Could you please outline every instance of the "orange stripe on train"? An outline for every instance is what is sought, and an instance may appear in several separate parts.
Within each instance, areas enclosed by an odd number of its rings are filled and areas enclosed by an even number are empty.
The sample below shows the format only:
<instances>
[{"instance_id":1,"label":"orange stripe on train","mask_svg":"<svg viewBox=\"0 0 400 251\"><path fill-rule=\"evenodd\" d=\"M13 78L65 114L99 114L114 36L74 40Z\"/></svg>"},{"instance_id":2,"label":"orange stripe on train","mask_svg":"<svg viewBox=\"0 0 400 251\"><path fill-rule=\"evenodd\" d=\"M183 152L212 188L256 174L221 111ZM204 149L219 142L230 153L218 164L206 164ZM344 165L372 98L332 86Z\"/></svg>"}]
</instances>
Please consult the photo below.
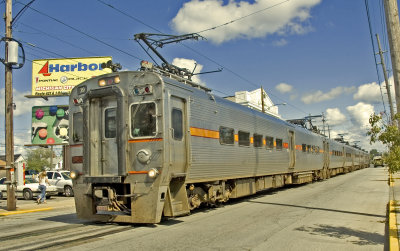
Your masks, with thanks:
<instances>
[{"instance_id":1,"label":"orange stripe on train","mask_svg":"<svg viewBox=\"0 0 400 251\"><path fill-rule=\"evenodd\" d=\"M219 131L216 131L205 129L193 127L191 127L190 130L191 136L203 137L208 138L219 139Z\"/></svg>"}]
</instances>

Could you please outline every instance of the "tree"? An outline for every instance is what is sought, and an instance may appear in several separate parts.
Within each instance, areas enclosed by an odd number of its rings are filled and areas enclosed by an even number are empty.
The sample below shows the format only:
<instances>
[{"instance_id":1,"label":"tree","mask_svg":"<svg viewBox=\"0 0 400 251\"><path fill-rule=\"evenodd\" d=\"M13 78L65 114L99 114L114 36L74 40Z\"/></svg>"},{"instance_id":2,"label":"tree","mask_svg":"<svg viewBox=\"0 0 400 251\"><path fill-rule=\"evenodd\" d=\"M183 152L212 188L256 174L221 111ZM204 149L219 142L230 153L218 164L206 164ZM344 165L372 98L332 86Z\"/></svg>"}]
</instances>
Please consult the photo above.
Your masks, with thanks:
<instances>
[{"instance_id":1,"label":"tree","mask_svg":"<svg viewBox=\"0 0 400 251\"><path fill-rule=\"evenodd\" d=\"M380 155L380 154L377 149L371 149L370 152L370 157L372 157Z\"/></svg>"},{"instance_id":2,"label":"tree","mask_svg":"<svg viewBox=\"0 0 400 251\"><path fill-rule=\"evenodd\" d=\"M51 150L47 148L43 148L41 147L36 149L28 151L27 159L27 163L28 169L33 170L41 171L45 168L50 166L49 158L50 159L52 155L52 153L54 157L54 153Z\"/></svg>"},{"instance_id":3,"label":"tree","mask_svg":"<svg viewBox=\"0 0 400 251\"><path fill-rule=\"evenodd\" d=\"M388 164L389 168L389 172L392 173L396 172L400 170L400 133L399 129L396 125L397 123L396 121L400 119L400 114L396 114L393 119L393 124L387 124L383 123L381 115L371 114L369 121L371 128L367 133L370 137L370 143L373 143L379 141L386 145L389 149L388 154L384 156L384 161Z\"/></svg>"}]
</instances>

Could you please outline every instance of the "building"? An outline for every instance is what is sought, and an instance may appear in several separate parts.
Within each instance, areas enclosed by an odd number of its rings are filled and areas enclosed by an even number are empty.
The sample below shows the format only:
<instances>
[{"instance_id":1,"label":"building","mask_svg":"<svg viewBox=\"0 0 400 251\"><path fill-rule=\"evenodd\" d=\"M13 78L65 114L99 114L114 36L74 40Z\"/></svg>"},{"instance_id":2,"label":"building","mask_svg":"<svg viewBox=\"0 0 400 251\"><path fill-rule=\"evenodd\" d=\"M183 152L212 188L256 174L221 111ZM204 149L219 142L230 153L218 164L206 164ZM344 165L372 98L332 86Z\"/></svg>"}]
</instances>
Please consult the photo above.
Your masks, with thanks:
<instances>
[{"instance_id":1,"label":"building","mask_svg":"<svg viewBox=\"0 0 400 251\"><path fill-rule=\"evenodd\" d=\"M248 92L249 91L243 91L235 92L235 96L224 97L226 99L242 105L249 107L249 108L257 110L261 112L262 110L262 101L261 88ZM270 98L267 93L263 90L264 96L264 109L265 113L281 118L281 115L279 114L278 105L275 105Z\"/></svg>"}]
</instances>

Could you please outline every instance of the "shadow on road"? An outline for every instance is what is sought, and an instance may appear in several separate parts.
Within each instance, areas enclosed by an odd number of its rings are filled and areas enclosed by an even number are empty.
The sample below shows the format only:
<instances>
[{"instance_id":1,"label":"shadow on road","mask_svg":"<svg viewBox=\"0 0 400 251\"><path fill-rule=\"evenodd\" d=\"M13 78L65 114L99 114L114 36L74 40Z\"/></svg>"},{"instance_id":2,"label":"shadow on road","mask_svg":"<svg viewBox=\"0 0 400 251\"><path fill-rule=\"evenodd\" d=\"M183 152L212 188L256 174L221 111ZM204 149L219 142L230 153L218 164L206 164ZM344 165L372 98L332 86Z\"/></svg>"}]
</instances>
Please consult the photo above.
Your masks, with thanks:
<instances>
[{"instance_id":1,"label":"shadow on road","mask_svg":"<svg viewBox=\"0 0 400 251\"><path fill-rule=\"evenodd\" d=\"M381 245L385 243L385 236L377 233L372 233L364 231L351 229L352 228L342 227L338 226L338 227L327 225L317 225L313 227L302 226L294 230L306 232L312 235L322 235L335 238L342 239L347 239L347 241L357 245Z\"/></svg>"},{"instance_id":2,"label":"shadow on road","mask_svg":"<svg viewBox=\"0 0 400 251\"><path fill-rule=\"evenodd\" d=\"M281 206L292 207L308 209L313 210L317 210L333 212L350 214L363 215L361 216L378 217L387 219L385 215L381 215L365 213L359 212L347 211L335 209L323 208L315 207L311 207L296 205L277 203L253 201L250 200L246 202L252 203L256 203L270 205Z\"/></svg>"}]
</instances>

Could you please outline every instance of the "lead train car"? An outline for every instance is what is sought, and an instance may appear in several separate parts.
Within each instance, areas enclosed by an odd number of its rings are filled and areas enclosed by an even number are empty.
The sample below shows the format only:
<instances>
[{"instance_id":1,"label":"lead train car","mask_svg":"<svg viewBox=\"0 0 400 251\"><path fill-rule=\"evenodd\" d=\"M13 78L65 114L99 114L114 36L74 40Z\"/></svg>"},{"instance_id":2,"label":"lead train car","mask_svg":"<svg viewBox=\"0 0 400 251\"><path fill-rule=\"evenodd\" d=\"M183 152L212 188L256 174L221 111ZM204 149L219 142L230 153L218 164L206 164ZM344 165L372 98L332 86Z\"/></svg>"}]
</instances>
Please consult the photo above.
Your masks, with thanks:
<instances>
[{"instance_id":1,"label":"lead train car","mask_svg":"<svg viewBox=\"0 0 400 251\"><path fill-rule=\"evenodd\" d=\"M70 96L70 167L72 171L76 210L79 217L92 220L137 223L159 223L162 217L172 217L189 214L191 210L203 204L216 204L235 198L249 195L265 189L309 182L364 167L368 164L366 154L361 151L328 139L297 126L213 95L208 89L166 72L145 70L141 71L111 73L90 79L75 87Z\"/></svg>"}]
</instances>

